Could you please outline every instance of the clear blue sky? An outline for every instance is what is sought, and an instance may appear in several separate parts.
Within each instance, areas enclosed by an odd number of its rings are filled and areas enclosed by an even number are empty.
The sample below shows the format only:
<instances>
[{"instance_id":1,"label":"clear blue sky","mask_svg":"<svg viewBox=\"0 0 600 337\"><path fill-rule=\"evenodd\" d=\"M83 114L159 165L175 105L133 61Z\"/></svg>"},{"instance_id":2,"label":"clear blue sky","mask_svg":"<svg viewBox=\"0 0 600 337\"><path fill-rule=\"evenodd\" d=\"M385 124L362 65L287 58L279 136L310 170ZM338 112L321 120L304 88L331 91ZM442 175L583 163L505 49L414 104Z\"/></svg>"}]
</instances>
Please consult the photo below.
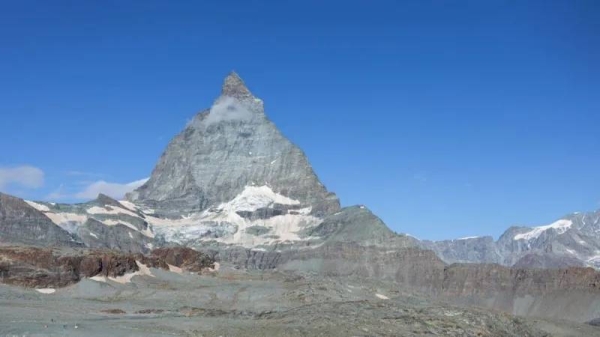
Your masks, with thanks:
<instances>
[{"instance_id":1,"label":"clear blue sky","mask_svg":"<svg viewBox=\"0 0 600 337\"><path fill-rule=\"evenodd\" d=\"M265 101L267 114L292 141L304 150L325 185L340 196L343 205L366 204L393 229L423 238L436 239L488 234L498 236L508 225L542 225L570 212L600 208L600 1L254 1L0 1L0 166L2 191L33 199L61 198L68 201L95 182L128 183L148 176L167 143L198 110L208 107L219 94L222 78L234 68L257 96Z\"/></svg>"}]
</instances>

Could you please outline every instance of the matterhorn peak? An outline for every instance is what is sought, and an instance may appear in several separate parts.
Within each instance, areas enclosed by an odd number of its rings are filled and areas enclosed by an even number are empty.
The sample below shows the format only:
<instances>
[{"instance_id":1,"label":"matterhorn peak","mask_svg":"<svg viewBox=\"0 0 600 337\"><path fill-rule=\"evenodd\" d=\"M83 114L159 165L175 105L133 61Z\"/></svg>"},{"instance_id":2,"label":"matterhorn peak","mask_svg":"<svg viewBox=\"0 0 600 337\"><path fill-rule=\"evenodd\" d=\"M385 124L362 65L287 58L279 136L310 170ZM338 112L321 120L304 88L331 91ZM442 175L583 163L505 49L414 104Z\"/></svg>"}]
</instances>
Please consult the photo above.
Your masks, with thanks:
<instances>
[{"instance_id":1,"label":"matterhorn peak","mask_svg":"<svg viewBox=\"0 0 600 337\"><path fill-rule=\"evenodd\" d=\"M147 183L128 195L129 200L154 210L155 214L167 217L178 218L184 215L203 212L239 199L244 192L267 189L285 200L293 200L294 212L305 211L314 216L322 217L337 212L340 207L337 197L328 191L319 180L302 151L281 134L274 124L265 117L262 101L252 95L238 74L232 71L224 80L221 96L215 100L210 109L201 111L186 128L169 143Z\"/></svg>"},{"instance_id":2,"label":"matterhorn peak","mask_svg":"<svg viewBox=\"0 0 600 337\"><path fill-rule=\"evenodd\" d=\"M225 96L234 97L240 99L251 97L253 96L252 94L246 86L244 82L238 74L233 70L225 79L222 88L221 96Z\"/></svg>"}]
</instances>

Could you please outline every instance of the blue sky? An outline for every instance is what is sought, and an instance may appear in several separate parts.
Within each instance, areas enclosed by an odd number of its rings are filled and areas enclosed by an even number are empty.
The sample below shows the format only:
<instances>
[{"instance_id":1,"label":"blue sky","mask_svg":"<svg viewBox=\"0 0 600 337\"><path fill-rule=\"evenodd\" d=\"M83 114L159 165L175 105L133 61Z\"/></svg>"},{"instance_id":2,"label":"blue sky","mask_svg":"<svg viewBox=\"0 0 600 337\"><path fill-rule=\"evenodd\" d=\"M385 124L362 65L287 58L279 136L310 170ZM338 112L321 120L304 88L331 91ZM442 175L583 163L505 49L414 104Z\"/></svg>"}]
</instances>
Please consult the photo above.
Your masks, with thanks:
<instances>
[{"instance_id":1,"label":"blue sky","mask_svg":"<svg viewBox=\"0 0 600 337\"><path fill-rule=\"evenodd\" d=\"M139 1L26 1L0 1L0 190L30 199L77 201L108 185L113 190L148 176L170 138L198 111L209 106L218 95L223 77L234 68L254 93L265 101L267 114L285 134L308 154L310 161L326 186L337 193L344 205L366 204L394 230L430 239L490 234L497 237L509 225L542 225L570 212L600 209L600 3L596 1L267 1L262 2L214 1L197 2Z\"/></svg>"}]
</instances>

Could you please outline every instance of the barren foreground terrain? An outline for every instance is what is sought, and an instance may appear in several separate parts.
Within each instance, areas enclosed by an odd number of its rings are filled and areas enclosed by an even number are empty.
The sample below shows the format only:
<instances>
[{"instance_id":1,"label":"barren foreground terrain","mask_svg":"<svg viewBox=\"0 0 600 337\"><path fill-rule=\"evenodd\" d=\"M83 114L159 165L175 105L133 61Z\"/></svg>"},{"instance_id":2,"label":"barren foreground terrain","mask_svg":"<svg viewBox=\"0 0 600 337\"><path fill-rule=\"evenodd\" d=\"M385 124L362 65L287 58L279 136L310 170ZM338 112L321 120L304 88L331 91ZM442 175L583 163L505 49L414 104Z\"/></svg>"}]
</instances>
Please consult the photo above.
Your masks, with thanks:
<instances>
[{"instance_id":1,"label":"barren foreground terrain","mask_svg":"<svg viewBox=\"0 0 600 337\"><path fill-rule=\"evenodd\" d=\"M248 272L224 266L217 272L198 275L177 270L168 271L150 268L150 275L135 275L128 283L126 277L118 281L100 278L86 279L77 284L54 290L39 290L0 285L0 336L273 336L537 336L600 336L600 329L586 324L517 317L506 314L437 303L398 292L392 284L362 281L351 278L334 278L273 272Z\"/></svg>"}]
</instances>

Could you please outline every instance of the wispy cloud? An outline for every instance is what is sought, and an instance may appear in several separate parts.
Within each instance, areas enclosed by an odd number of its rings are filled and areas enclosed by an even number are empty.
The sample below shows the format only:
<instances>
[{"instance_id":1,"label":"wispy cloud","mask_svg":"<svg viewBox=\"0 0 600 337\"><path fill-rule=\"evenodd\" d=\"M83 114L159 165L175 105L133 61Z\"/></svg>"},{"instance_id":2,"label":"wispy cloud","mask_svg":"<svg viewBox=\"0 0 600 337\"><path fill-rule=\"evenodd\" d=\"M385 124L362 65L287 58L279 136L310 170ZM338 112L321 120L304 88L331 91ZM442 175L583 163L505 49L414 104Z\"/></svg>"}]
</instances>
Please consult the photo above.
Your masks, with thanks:
<instances>
[{"instance_id":1,"label":"wispy cloud","mask_svg":"<svg viewBox=\"0 0 600 337\"><path fill-rule=\"evenodd\" d=\"M52 201L56 201L66 199L68 199L70 196L65 190L64 184L61 184L58 188L46 196L45 199Z\"/></svg>"},{"instance_id":2,"label":"wispy cloud","mask_svg":"<svg viewBox=\"0 0 600 337\"><path fill-rule=\"evenodd\" d=\"M71 170L64 173L68 176L83 177L89 177L93 178L93 177L97 178L104 177L105 175L100 173L88 172L75 170Z\"/></svg>"},{"instance_id":3,"label":"wispy cloud","mask_svg":"<svg viewBox=\"0 0 600 337\"><path fill-rule=\"evenodd\" d=\"M41 188L44 184L44 173L41 169L32 166L24 165L25 166L4 167L0 167L0 188L4 188L8 186L17 186L32 189Z\"/></svg>"},{"instance_id":4,"label":"wispy cloud","mask_svg":"<svg viewBox=\"0 0 600 337\"><path fill-rule=\"evenodd\" d=\"M143 185L149 178L145 178L128 183L123 183L125 184L108 182L102 180L94 182L89 185L79 192L74 194L73 197L77 199L93 199L97 197L100 193L104 194L116 199L122 199L126 193L130 192Z\"/></svg>"},{"instance_id":5,"label":"wispy cloud","mask_svg":"<svg viewBox=\"0 0 600 337\"><path fill-rule=\"evenodd\" d=\"M201 124L207 126L225 121L240 120L248 120L252 118L252 112L234 98L230 97L226 97L216 102L211 108L210 112L205 119L201 120ZM191 123L197 123L196 119L192 119Z\"/></svg>"}]
</instances>

